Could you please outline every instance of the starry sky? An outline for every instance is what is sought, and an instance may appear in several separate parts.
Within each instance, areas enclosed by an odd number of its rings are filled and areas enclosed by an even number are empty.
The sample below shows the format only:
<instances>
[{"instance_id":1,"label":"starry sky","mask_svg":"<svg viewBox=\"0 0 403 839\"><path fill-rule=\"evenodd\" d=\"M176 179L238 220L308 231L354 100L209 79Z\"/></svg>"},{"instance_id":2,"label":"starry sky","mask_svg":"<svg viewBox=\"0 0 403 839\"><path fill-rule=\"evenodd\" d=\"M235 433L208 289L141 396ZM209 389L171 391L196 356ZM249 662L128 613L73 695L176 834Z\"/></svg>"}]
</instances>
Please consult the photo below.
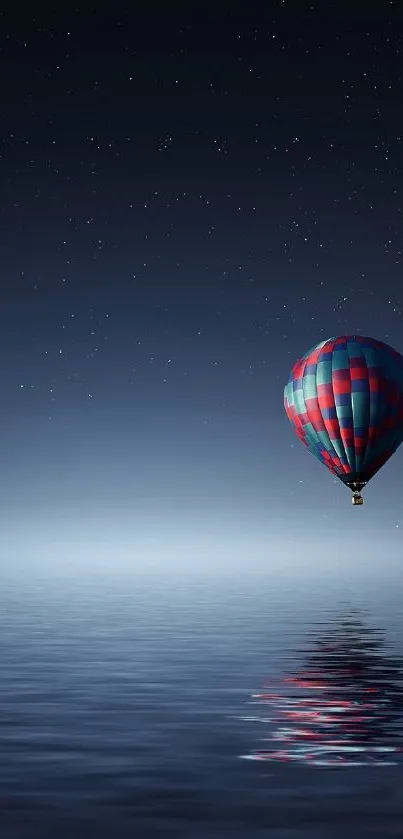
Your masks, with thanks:
<instances>
[{"instance_id":1,"label":"starry sky","mask_svg":"<svg viewBox=\"0 0 403 839\"><path fill-rule=\"evenodd\" d=\"M2 562L42 563L126 562L135 566L220 566L310 562L316 570L325 555L341 557L347 543L375 559L387 539L389 561L400 552L402 452L398 452L367 489L365 507L352 510L349 492L301 446L284 415L282 390L294 361L314 344L333 335L359 333L387 341L403 353L403 111L403 12L398 2L375 2L362 14L358 4L274 1L262 12L249 11L248 4L164 9L151 1L105 8L34 9L25 16L11 6L0 14L0 169L1 257L0 356L2 391L0 520L3 534Z\"/></svg>"}]
</instances>

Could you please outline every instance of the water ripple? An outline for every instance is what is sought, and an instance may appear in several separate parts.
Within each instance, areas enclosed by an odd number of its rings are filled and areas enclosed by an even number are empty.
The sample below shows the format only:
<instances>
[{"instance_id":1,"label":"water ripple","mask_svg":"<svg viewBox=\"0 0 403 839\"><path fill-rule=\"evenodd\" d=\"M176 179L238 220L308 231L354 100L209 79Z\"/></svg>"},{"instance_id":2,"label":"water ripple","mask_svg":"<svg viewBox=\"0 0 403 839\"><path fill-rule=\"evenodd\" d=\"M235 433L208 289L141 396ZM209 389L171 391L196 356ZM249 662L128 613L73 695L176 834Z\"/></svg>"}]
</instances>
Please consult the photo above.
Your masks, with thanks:
<instances>
[{"instance_id":1,"label":"water ripple","mask_svg":"<svg viewBox=\"0 0 403 839\"><path fill-rule=\"evenodd\" d=\"M244 839L292 837L316 839L400 836L403 817L402 783L396 767L387 767L392 752L380 753L380 747L397 748L400 734L397 661L387 652L366 647L375 669L364 677L345 672L354 665L334 622L328 631L329 613L343 598L343 591L319 586L303 593L271 579L251 580L241 577L230 580L124 580L68 583L51 579L35 585L5 584L0 599L0 756L1 839L79 839L90 836L146 839L161 835L187 839ZM376 591L360 597L372 611L364 632L366 644L381 640L369 630L375 620L385 627L390 644L401 639L401 612L397 593ZM316 763L357 747L365 737L366 758L375 747L381 768L367 764L365 774L348 765L343 773L306 770L309 732L309 754L321 747ZM262 736L271 738L256 762L239 761L240 754L258 757L259 748L251 748L251 716L258 716ZM246 703L268 672L278 688L264 687L249 715ZM288 752L292 759L286 763L268 758L268 751ZM375 685L376 692L369 701L364 689ZM303 681L281 683L285 674Z\"/></svg>"}]
</instances>

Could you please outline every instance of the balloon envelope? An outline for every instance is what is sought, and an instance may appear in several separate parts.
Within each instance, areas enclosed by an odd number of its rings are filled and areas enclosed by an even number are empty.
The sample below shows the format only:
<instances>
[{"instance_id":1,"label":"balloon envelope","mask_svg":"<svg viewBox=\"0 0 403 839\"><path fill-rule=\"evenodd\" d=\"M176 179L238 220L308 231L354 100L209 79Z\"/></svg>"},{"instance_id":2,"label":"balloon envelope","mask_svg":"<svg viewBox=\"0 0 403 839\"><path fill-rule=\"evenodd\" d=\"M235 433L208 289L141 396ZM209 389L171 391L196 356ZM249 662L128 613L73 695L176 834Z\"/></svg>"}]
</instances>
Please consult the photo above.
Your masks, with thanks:
<instances>
[{"instance_id":1,"label":"balloon envelope","mask_svg":"<svg viewBox=\"0 0 403 839\"><path fill-rule=\"evenodd\" d=\"M300 439L315 456L346 484L357 483L365 484L393 454L403 440L403 357L387 344L365 336L344 336L326 340L314 347L295 364L285 389L285 410Z\"/></svg>"}]
</instances>

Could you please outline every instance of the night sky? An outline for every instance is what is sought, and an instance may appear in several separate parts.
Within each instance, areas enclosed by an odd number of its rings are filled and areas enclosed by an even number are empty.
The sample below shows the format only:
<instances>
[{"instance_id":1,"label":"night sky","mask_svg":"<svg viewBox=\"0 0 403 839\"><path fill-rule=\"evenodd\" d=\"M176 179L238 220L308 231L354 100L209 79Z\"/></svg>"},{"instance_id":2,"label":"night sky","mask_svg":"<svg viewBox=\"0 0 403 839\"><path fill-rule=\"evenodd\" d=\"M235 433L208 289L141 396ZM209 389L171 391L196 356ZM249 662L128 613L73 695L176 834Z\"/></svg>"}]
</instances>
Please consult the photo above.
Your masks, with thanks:
<instances>
[{"instance_id":1,"label":"night sky","mask_svg":"<svg viewBox=\"0 0 403 839\"><path fill-rule=\"evenodd\" d=\"M277 1L260 14L247 4L163 9L164 4L105 4L106 10L75 8L22 12L12 6L1 14L0 36L1 388L2 392L0 516L3 567L92 565L170 568L311 566L315 570L344 555L347 569L353 552L371 566L399 557L403 520L401 490L403 451L399 451L367 488L364 508L352 509L349 491L302 447L284 415L283 388L294 361L317 342L334 335L359 333L379 338L403 352L403 11L398 2L375 2L362 13L361 4Z\"/></svg>"}]
</instances>

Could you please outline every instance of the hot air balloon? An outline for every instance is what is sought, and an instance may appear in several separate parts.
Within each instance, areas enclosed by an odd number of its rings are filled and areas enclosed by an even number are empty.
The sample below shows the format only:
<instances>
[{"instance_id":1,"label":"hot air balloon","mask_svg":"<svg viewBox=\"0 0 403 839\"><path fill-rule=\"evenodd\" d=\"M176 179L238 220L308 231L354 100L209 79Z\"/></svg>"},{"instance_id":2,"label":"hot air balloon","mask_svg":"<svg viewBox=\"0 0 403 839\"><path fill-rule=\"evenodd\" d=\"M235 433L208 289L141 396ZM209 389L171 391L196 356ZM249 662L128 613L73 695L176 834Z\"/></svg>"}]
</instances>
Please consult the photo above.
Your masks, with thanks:
<instances>
[{"instance_id":1,"label":"hot air balloon","mask_svg":"<svg viewBox=\"0 0 403 839\"><path fill-rule=\"evenodd\" d=\"M285 410L299 438L310 451L353 492L352 505L363 505L362 489L392 455L403 441L403 357L389 345L368 337L352 335L332 338L318 344L295 363L284 393Z\"/></svg>"}]
</instances>

